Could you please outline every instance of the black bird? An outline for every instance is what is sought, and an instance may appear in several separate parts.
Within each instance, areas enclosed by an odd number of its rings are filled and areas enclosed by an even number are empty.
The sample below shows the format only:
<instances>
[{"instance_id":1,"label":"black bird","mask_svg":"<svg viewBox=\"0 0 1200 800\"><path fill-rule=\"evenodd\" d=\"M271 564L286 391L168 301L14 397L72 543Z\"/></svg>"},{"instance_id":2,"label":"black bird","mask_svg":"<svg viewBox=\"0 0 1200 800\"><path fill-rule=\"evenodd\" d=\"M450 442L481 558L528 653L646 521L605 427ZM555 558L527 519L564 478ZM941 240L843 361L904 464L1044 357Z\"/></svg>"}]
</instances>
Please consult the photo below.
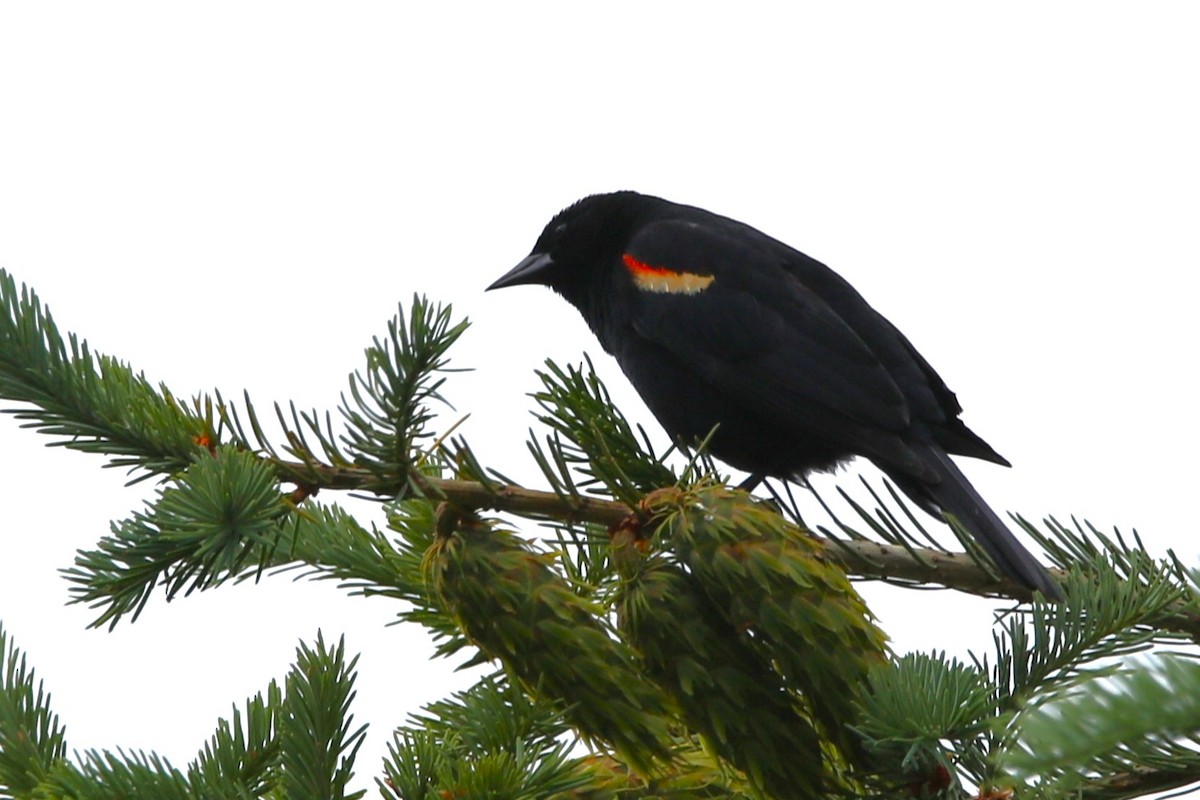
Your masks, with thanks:
<instances>
[{"instance_id":1,"label":"black bird","mask_svg":"<svg viewBox=\"0 0 1200 800\"><path fill-rule=\"evenodd\" d=\"M825 265L746 224L697 208L630 191L588 196L560 212L547 224L530 255L488 289L525 284L546 284L576 307L670 435L693 442L716 430L708 445L712 455L750 474L749 486L768 476L789 479L832 468L856 455L870 459L926 512L950 515L972 533L1004 574L1052 599L1062 597L1056 583L988 506L948 456L972 456L1009 467L1009 462L963 424L955 395L902 333L871 307L853 287Z\"/></svg>"}]
</instances>

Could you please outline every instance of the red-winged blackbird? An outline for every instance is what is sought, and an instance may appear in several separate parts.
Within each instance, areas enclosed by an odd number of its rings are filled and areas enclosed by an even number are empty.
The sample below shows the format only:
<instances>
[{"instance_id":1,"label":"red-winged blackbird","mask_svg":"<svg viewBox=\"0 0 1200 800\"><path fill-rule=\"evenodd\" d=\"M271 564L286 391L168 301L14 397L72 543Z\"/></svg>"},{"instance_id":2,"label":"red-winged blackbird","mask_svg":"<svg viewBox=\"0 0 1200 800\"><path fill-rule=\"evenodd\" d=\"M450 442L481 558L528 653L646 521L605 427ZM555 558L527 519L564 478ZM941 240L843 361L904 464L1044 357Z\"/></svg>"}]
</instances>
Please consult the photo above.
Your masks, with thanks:
<instances>
[{"instance_id":1,"label":"red-winged blackbird","mask_svg":"<svg viewBox=\"0 0 1200 800\"><path fill-rule=\"evenodd\" d=\"M553 217L529 255L488 289L524 284L548 285L579 310L607 352L613 355L657 419L671 435L687 442L704 438L716 427L708 448L714 456L751 474L746 486L768 477L797 478L815 470L828 470L856 455L870 459L921 507L932 513L953 515L976 538L1000 569L1020 583L1055 599L1061 596L1056 583L981 498L947 454L971 456L1007 466L1008 462L957 418L962 410L954 394L902 333L876 311L847 282L823 264L743 223L697 208L627 191L586 197Z\"/></svg>"}]
</instances>

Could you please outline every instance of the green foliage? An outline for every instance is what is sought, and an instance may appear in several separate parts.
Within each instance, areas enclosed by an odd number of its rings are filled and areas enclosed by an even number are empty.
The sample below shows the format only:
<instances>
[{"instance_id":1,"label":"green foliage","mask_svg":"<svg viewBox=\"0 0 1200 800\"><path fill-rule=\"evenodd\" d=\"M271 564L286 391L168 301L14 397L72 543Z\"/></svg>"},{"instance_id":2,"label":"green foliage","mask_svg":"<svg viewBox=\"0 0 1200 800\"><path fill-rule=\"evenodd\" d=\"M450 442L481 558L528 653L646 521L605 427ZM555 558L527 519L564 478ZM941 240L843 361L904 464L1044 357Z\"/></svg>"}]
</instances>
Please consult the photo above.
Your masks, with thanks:
<instances>
[{"instance_id":1,"label":"green foliage","mask_svg":"<svg viewBox=\"0 0 1200 800\"><path fill-rule=\"evenodd\" d=\"M878 762L899 765L899 773L879 777L894 784L920 785L939 770L946 770L954 787L962 781L985 786L1011 786L1022 778L1045 778L1048 770L1032 769L1029 751L1051 759L1056 750L1044 744L1061 733L1052 729L1062 722L1062 698L1085 697L1105 685L1105 681L1130 674L1124 658L1157 646L1179 646L1190 640L1185 634L1155 626L1185 597L1184 588L1171 580L1175 570L1167 563L1156 564L1143 554L1124 552L1075 566L1065 581L1066 600L1059 604L1037 603L1024 612L1011 614L997 626L994 655L969 665L938 655L910 654L871 674L871 692L863 696L858 730ZM1135 796L1200 778L1199 760L1175 758L1172 768L1151 749L1129 774L1145 769L1155 778L1136 781L1114 794L1098 776L1115 774L1116 769L1098 770L1085 780L1077 752L1060 764L1063 771L1080 779L1063 787L1071 791L1086 783L1085 797ZM1043 781L1025 787L1026 796L1062 797ZM1131 565L1135 578L1119 576L1113 563ZM1191 735L1200 735L1200 715L1191 718ZM1060 731L1069 737L1070 725ZM1180 778L1179 768L1191 777Z\"/></svg>"},{"instance_id":2,"label":"green foliage","mask_svg":"<svg viewBox=\"0 0 1200 800\"><path fill-rule=\"evenodd\" d=\"M281 756L280 763L284 796L298 800L349 800L362 796L365 792L346 793L346 789L353 772L354 757L365 736L366 725L351 731L353 717L350 713L357 656L346 663L343 641L330 650L319 634L315 648L299 647L296 663L286 679L286 699L278 723Z\"/></svg>"},{"instance_id":3,"label":"green foliage","mask_svg":"<svg viewBox=\"0 0 1200 800\"><path fill-rule=\"evenodd\" d=\"M612 404L608 392L594 372L589 359L585 368L562 368L548 360L546 371L536 373L542 383L542 390L532 395L541 409L535 416L555 434L546 439L548 452L533 438L530 448L553 486L560 490L576 491L572 473L575 469L586 478L578 488L604 492L630 505L636 504L645 493L659 487L674 485L679 479L666 463L671 451L657 457L644 430L639 428L636 436L633 428Z\"/></svg>"},{"instance_id":4,"label":"green foliage","mask_svg":"<svg viewBox=\"0 0 1200 800\"><path fill-rule=\"evenodd\" d=\"M24 658L0 628L0 648L7 652L6 667L0 687L0 796L18 798L97 800L252 798L328 798L332 800L355 800L365 793L346 791L355 755L365 736L365 725L353 731L349 707L354 695L354 661L346 662L343 643L329 649L319 634L315 647L299 645L296 663L285 680L286 693L273 681L265 692L250 699L243 710L234 709L230 720L220 720L213 736L185 771L152 753L116 751L87 751L76 761L67 760L63 731L49 708L50 697L42 692Z\"/></svg>"},{"instance_id":5,"label":"green foliage","mask_svg":"<svg viewBox=\"0 0 1200 800\"><path fill-rule=\"evenodd\" d=\"M1076 682L1120 669L1119 659L1147 650L1155 644L1181 644L1188 641L1187 635L1157 627L1171 609L1189 598L1186 589L1173 580L1170 570L1155 564L1146 554L1128 553L1123 557L1136 568L1133 577L1123 579L1105 559L1096 560L1085 572L1084 565L1077 565L1067 574L1065 602L1055 604L1035 603L1026 619L1014 617L1002 623L996 636L996 672L999 691L1007 706L1014 710L1028 703L1035 694L1047 695L1070 688Z\"/></svg>"},{"instance_id":6,"label":"green foliage","mask_svg":"<svg viewBox=\"0 0 1200 800\"><path fill-rule=\"evenodd\" d=\"M638 672L632 650L610 635L604 623L604 608L575 592L551 566L552 556L536 553L514 535L477 520L457 519L453 529L440 536L429 552L429 580L471 641L487 656L499 659L517 680L537 695L552 699L585 737L602 746L608 743L635 768L649 772L672 758L666 699Z\"/></svg>"},{"instance_id":7,"label":"green foliage","mask_svg":"<svg viewBox=\"0 0 1200 800\"><path fill-rule=\"evenodd\" d=\"M146 510L112 526L112 534L101 540L96 550L79 552L74 568L64 571L73 584L74 601L104 608L92 625L115 625L126 613L136 618L158 584L164 585L167 597L212 587L250 565L261 566L279 539L279 523L287 511L272 469L254 455L223 446L200 456L184 471L170 480Z\"/></svg>"},{"instance_id":8,"label":"green foliage","mask_svg":"<svg viewBox=\"0 0 1200 800\"><path fill-rule=\"evenodd\" d=\"M621 628L638 651L647 674L674 698L684 720L714 752L742 771L754 787L775 799L818 797L832 779L819 736L796 695L789 693L781 675L757 652L746 630L739 631L703 592L702 588L678 565L658 553L643 559L638 541L623 536L624 542L616 544L624 578L617 605Z\"/></svg>"},{"instance_id":9,"label":"green foliage","mask_svg":"<svg viewBox=\"0 0 1200 800\"><path fill-rule=\"evenodd\" d=\"M1005 765L1021 778L1037 778L1036 797L1062 797L1085 788L1093 796L1111 798L1135 796L1151 788L1160 792L1195 782L1200 772L1200 664L1191 659L1166 656L1146 662L1111 678L1090 678L1022 718L1020 743L1006 754ZM1140 784L1134 793L1105 776L1145 774L1159 772L1152 788Z\"/></svg>"},{"instance_id":10,"label":"green foliage","mask_svg":"<svg viewBox=\"0 0 1200 800\"><path fill-rule=\"evenodd\" d=\"M60 762L48 780L37 787L35 796L54 798L88 800L195 800L198 796L190 790L186 776L166 760L152 753L136 753L87 751L78 765Z\"/></svg>"},{"instance_id":11,"label":"green foliage","mask_svg":"<svg viewBox=\"0 0 1200 800\"><path fill-rule=\"evenodd\" d=\"M563 738L570 729L560 714L549 703L537 702L504 678L490 677L448 700L426 705L424 713L413 715L410 726L398 730L389 749L390 758L385 765L386 780L380 786L383 796L394 799L455 797L530 800L581 789L593 783L590 771L581 760L570 756L571 742Z\"/></svg>"},{"instance_id":12,"label":"green foliage","mask_svg":"<svg viewBox=\"0 0 1200 800\"><path fill-rule=\"evenodd\" d=\"M155 498L78 557L67 573L73 599L97 608L96 626L134 619L159 587L168 599L281 570L336 583L350 593L395 601L398 620L425 626L443 655L466 653L471 663L495 661L501 672L446 701L430 704L395 734L378 788L385 798L545 798L555 800L938 796L1127 798L1200 781L1200 676L1194 662L1162 654L1194 653L1200 630L1195 581L1172 556L1155 562L1139 541L1081 524L1019 521L1066 571L1064 603L1016 606L998 620L993 651L965 662L937 653L894 656L842 567L869 578L909 583L943 582L976 592L995 591L981 565L959 558L954 571L938 571L951 557L893 490L867 489L876 509L849 498L857 517L815 537L762 501L725 488L701 447L689 458L654 451L645 435L617 411L589 363L564 369L548 361L534 398L540 426L528 446L551 491L516 488L438 422L450 348L467 327L449 309L417 297L366 350L366 366L351 376L337 416L275 406L276 435L248 400L236 408L218 393L183 404L117 360L94 354L82 340L63 336L36 296L0 270L0 397L19 405L5 410L60 445L105 456L108 463L163 480ZM366 726L353 726L354 663L341 644L301 646L287 678L232 711L185 770L144 752L87 752L68 758L63 730L25 659L0 628L0 794L17 798L346 798ZM386 501L387 527L361 523L339 506L311 499L320 490L369 492ZM479 515L487 508L510 512L546 525L535 540Z\"/></svg>"},{"instance_id":13,"label":"green foliage","mask_svg":"<svg viewBox=\"0 0 1200 800\"><path fill-rule=\"evenodd\" d=\"M988 773L987 756L990 737L989 724L997 714L995 686L979 667L948 658L942 653L909 653L897 659L887 667L873 670L870 676L869 691L861 693L859 700L861 709L856 729L869 745L874 762L882 767L876 781L885 784L918 784L944 770L952 786L958 786L956 776L960 771L975 781L982 781Z\"/></svg>"},{"instance_id":14,"label":"green foliage","mask_svg":"<svg viewBox=\"0 0 1200 800\"><path fill-rule=\"evenodd\" d=\"M854 707L872 668L886 662L886 638L842 570L823 557L823 546L788 523L781 515L742 492L715 485L702 485L688 492L660 492L648 504L651 511L664 515L662 535L716 608L736 628L749 634L746 640L803 697L826 734L847 757L861 762L857 738L847 728L855 718Z\"/></svg>"},{"instance_id":15,"label":"green foliage","mask_svg":"<svg viewBox=\"0 0 1200 800\"><path fill-rule=\"evenodd\" d=\"M26 796L44 780L51 770L65 755L64 732L50 706L50 697L36 679L34 670L26 665L26 657L9 638L4 626L0 624L0 657L4 658L2 678L0 682L0 796Z\"/></svg>"},{"instance_id":16,"label":"green foliage","mask_svg":"<svg viewBox=\"0 0 1200 800\"><path fill-rule=\"evenodd\" d=\"M93 355L86 342L73 335L64 340L50 314L33 291L22 285L19 293L12 275L0 268L0 397L29 405L4 410L37 431L58 438L57 445L107 456L109 465L153 474L168 474L188 466L199 448L195 440L212 430L212 416L201 416L184 408L164 386L156 390L144 377L113 358Z\"/></svg>"},{"instance_id":17,"label":"green foliage","mask_svg":"<svg viewBox=\"0 0 1200 800\"><path fill-rule=\"evenodd\" d=\"M422 296L414 296L409 314L401 306L389 325L386 339L376 338L365 352L366 368L351 374L338 411L346 426L342 433L335 433L331 415L274 406L275 416L286 445L276 445L247 394L244 409L225 403L217 392L216 413L236 448L265 453L281 478L313 491L323 487L362 490L392 498L411 490L410 482L422 485L422 469L439 472L445 456L437 446L421 450L431 437L429 426L436 415L432 406L446 403L440 392L448 373L460 371L449 366L447 351L468 328L467 320L454 321L450 307L432 304Z\"/></svg>"},{"instance_id":18,"label":"green foliage","mask_svg":"<svg viewBox=\"0 0 1200 800\"><path fill-rule=\"evenodd\" d=\"M405 476L420 456L420 446L430 435L428 427L434 415L429 403L443 400L439 393L448 371L447 351L468 327L467 321L453 322L450 307L434 306L420 296L414 296L407 323L402 309L388 325L388 338L382 341L377 338L366 352L367 369L350 375L349 388L352 403L343 396L340 410L348 426L343 439L353 462L370 470L379 480L366 488L395 491L403 486L396 478Z\"/></svg>"},{"instance_id":19,"label":"green foliage","mask_svg":"<svg viewBox=\"0 0 1200 800\"><path fill-rule=\"evenodd\" d=\"M202 797L267 797L279 780L280 742L277 733L278 718L283 707L283 696L277 683L272 681L267 689L265 699L261 692L248 700L244 712L235 707L229 720L219 720L216 731L189 768L188 777L195 793Z\"/></svg>"}]
</instances>

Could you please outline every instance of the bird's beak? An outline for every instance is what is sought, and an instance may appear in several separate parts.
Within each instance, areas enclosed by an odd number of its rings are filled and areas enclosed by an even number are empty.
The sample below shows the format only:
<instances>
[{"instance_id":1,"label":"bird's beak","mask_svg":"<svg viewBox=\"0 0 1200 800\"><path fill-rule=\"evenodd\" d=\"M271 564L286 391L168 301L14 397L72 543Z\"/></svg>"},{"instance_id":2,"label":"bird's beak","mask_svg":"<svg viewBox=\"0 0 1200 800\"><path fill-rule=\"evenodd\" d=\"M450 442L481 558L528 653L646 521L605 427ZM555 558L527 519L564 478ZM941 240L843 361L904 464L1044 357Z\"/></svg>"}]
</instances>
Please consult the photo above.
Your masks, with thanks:
<instances>
[{"instance_id":1,"label":"bird's beak","mask_svg":"<svg viewBox=\"0 0 1200 800\"><path fill-rule=\"evenodd\" d=\"M545 278L554 265L552 258L547 254L535 252L527 257L503 276L487 287L488 291L495 289L518 285L545 283Z\"/></svg>"}]
</instances>

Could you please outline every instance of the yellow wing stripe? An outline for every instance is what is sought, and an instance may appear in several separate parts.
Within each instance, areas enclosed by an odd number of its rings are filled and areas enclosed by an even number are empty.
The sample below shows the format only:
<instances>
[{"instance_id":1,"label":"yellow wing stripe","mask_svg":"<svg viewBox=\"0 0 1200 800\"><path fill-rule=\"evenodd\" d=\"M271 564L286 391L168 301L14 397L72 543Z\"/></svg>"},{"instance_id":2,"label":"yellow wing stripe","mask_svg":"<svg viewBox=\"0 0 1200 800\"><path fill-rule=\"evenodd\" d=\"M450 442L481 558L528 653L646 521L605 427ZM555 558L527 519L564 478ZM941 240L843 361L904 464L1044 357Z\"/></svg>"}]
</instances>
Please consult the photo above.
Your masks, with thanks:
<instances>
[{"instance_id":1,"label":"yellow wing stripe","mask_svg":"<svg viewBox=\"0 0 1200 800\"><path fill-rule=\"evenodd\" d=\"M713 275L702 275L686 272L678 272L668 269L649 265L628 254L623 254L622 260L638 288L649 292L675 294L696 294L706 289L714 280Z\"/></svg>"}]
</instances>

